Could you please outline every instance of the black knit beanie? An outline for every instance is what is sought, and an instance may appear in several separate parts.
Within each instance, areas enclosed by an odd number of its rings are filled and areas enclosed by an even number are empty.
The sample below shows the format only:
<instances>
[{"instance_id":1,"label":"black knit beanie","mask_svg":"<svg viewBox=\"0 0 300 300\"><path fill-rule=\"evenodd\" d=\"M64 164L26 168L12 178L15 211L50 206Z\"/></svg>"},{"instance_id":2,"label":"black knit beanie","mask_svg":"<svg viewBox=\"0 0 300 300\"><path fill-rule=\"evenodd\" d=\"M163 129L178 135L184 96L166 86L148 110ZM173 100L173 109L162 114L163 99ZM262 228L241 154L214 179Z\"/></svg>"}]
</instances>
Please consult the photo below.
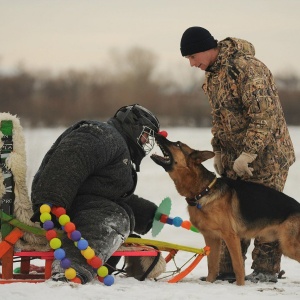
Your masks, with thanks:
<instances>
[{"instance_id":1,"label":"black knit beanie","mask_svg":"<svg viewBox=\"0 0 300 300\"><path fill-rule=\"evenodd\" d=\"M200 52L206 51L213 48L217 47L217 39L216 41L212 35L211 35L209 31L204 28L194 26L196 27L191 27L186 30L183 34L181 39L180 48L182 56L186 56L194 54Z\"/></svg>"}]
</instances>

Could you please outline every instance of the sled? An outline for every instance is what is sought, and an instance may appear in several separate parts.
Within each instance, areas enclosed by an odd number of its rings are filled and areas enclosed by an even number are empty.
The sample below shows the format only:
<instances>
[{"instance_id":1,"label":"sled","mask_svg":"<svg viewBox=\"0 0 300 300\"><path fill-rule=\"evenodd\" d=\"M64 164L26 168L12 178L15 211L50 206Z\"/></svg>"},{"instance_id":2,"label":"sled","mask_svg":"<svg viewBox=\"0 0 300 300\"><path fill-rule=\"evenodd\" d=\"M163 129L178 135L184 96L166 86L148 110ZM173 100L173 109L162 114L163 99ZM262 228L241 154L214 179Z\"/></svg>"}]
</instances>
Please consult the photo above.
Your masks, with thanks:
<instances>
[{"instance_id":1,"label":"sled","mask_svg":"<svg viewBox=\"0 0 300 300\"><path fill-rule=\"evenodd\" d=\"M1 149L0 173L2 181L0 187L1 194L0 199L0 261L2 265L2 271L0 274L0 283L29 282L35 283L44 281L50 278L51 274L51 267L53 260L53 251L40 251L36 248L35 251L26 251L21 247L23 240L27 242L34 239L36 245L39 237L45 244L45 249L49 249L46 238L42 237L46 235L46 230L36 226L35 224L29 221L32 212L28 209L31 205L26 186L26 181L24 175L26 172L26 167L25 144L21 126L18 118L7 113L0 113L0 125ZM177 282L182 279L193 270L203 257L209 253L209 248L198 249L164 242L138 238L128 238L122 246L112 256L159 256L163 251L167 253L165 260L167 263L175 260L175 255L179 251L191 252L194 256L191 263L184 265L184 269L175 265L176 269L172 274L168 282L172 283ZM40 259L46 262L43 267L32 270L30 263L33 259ZM17 259L20 264L19 273L14 273L13 266ZM14 165L23 170L18 174L14 174L12 170ZM58 230L57 234L60 238L64 233ZM159 224L157 232L161 230L161 226ZM15 194L15 190L20 191ZM29 243L30 247L34 244ZM159 214L164 211L158 211ZM16 250L19 248L24 250Z\"/></svg>"},{"instance_id":2,"label":"sled","mask_svg":"<svg viewBox=\"0 0 300 300\"><path fill-rule=\"evenodd\" d=\"M53 251L47 251L43 252L39 251L24 251L14 252L14 246L17 240L22 237L24 231L44 236L47 232L44 229L27 225L20 221L8 215L1 211L0 216L1 222L14 228L3 240L0 244L0 260L2 260L2 272L0 275L0 284L18 282L30 282L34 283L43 282L51 277L51 267L53 260ZM163 252L167 253L165 260L167 263L175 259L175 255L180 251L191 252L193 255L192 261L183 269L182 267L178 268L178 266L175 271L172 271L171 278L166 282L175 283L181 280L185 277L196 267L203 257L209 254L209 247L200 248L196 248L155 240L129 237L131 238L126 239L120 250L116 251L112 256L156 256ZM39 258L45 261L44 269L42 273L30 272L30 260ZM20 274L13 274L13 263L17 258L20 262ZM58 235L60 236L64 233L58 231Z\"/></svg>"}]
</instances>

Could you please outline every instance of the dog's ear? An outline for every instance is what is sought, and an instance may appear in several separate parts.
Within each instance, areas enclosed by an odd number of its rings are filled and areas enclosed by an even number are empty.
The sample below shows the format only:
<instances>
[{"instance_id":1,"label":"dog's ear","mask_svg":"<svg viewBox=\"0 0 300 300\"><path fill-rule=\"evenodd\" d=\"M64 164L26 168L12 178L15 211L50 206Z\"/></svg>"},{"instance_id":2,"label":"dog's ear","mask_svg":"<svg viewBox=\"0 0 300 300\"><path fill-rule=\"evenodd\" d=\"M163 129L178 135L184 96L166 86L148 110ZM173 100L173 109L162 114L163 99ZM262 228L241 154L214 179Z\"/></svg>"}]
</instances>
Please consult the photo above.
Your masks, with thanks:
<instances>
[{"instance_id":1,"label":"dog's ear","mask_svg":"<svg viewBox=\"0 0 300 300\"><path fill-rule=\"evenodd\" d=\"M190 155L190 159L192 159L196 164L200 164L208 159L209 159L215 156L214 152L210 151L193 151Z\"/></svg>"}]
</instances>

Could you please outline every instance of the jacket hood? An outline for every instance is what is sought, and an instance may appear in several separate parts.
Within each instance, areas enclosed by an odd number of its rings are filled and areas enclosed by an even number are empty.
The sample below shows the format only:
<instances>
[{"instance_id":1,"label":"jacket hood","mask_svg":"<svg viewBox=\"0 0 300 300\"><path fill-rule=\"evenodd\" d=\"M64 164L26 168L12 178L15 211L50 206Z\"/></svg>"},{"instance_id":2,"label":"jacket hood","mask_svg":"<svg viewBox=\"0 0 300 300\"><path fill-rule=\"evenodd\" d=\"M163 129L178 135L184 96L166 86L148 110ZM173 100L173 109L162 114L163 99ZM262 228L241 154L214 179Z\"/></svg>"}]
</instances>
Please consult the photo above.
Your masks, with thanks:
<instances>
[{"instance_id":1,"label":"jacket hood","mask_svg":"<svg viewBox=\"0 0 300 300\"><path fill-rule=\"evenodd\" d=\"M241 39L229 37L219 42L219 46L222 48L225 47L230 56L234 55L235 56L243 56L247 55L254 56L255 54L255 49L253 45L249 42L245 40Z\"/></svg>"},{"instance_id":2,"label":"jacket hood","mask_svg":"<svg viewBox=\"0 0 300 300\"><path fill-rule=\"evenodd\" d=\"M230 59L235 59L239 57L246 56L252 56L252 58L255 54L255 49L253 45L249 42L241 39L228 37L218 43L218 46L220 50L217 59L213 65L209 66L206 70L207 72L211 72L213 73L217 71L223 65L228 65L227 61Z\"/></svg>"},{"instance_id":3,"label":"jacket hood","mask_svg":"<svg viewBox=\"0 0 300 300\"><path fill-rule=\"evenodd\" d=\"M135 166L135 171L138 172L140 171L140 165L142 160L145 156L145 153L142 148L138 146L138 144L133 142L132 139L128 138L127 134L124 131L120 122L115 118L111 118L106 122L110 125L116 128L117 130L122 136L125 140L128 147L130 153L131 159Z\"/></svg>"}]
</instances>

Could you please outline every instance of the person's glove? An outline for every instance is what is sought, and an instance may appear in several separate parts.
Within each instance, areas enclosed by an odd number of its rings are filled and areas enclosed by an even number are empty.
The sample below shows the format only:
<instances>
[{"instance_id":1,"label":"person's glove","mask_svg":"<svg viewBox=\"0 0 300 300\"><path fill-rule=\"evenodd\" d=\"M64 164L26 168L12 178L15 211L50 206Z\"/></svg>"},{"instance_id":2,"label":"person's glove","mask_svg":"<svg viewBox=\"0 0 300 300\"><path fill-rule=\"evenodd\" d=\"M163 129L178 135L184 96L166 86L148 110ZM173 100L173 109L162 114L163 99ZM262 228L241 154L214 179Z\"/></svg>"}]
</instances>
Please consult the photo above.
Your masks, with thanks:
<instances>
[{"instance_id":1,"label":"person's glove","mask_svg":"<svg viewBox=\"0 0 300 300\"><path fill-rule=\"evenodd\" d=\"M242 152L242 153L235 161L233 166L233 170L236 172L238 176L241 176L245 174L245 173L249 175L249 176L253 176L252 172L254 169L248 166L248 164L253 162L256 159L257 155L244 152Z\"/></svg>"},{"instance_id":2,"label":"person's glove","mask_svg":"<svg viewBox=\"0 0 300 300\"><path fill-rule=\"evenodd\" d=\"M221 158L221 151L215 151L214 161L213 165L215 170L217 173L217 174L222 175L224 171L224 169L222 165Z\"/></svg>"}]
</instances>

